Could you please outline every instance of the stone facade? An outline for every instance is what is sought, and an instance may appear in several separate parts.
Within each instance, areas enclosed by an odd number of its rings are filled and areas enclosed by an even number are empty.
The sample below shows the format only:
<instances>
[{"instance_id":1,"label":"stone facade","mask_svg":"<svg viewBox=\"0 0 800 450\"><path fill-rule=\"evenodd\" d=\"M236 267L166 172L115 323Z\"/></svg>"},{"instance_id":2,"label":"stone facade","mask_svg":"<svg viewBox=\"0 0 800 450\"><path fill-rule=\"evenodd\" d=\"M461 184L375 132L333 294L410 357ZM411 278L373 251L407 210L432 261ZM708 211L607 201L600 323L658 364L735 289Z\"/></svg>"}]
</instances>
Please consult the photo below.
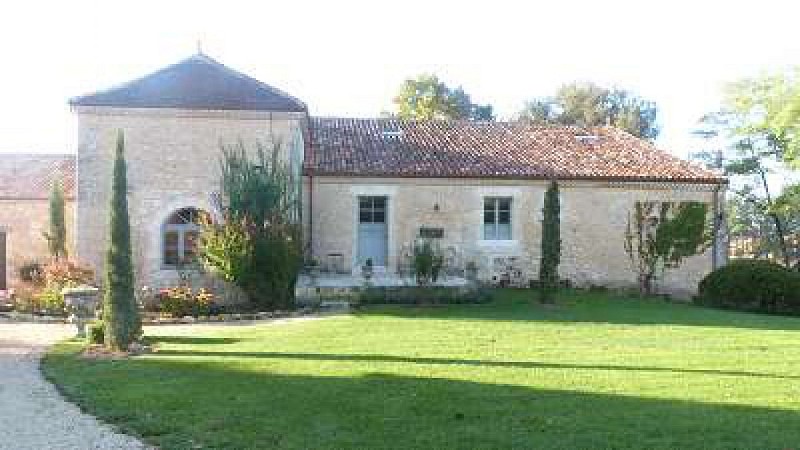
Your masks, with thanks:
<instances>
[{"instance_id":1,"label":"stone facade","mask_svg":"<svg viewBox=\"0 0 800 450\"><path fill-rule=\"evenodd\" d=\"M108 213L113 156L118 130L124 132L129 192L128 197L136 280L139 286L157 287L178 283L181 272L163 265L162 227L169 216L177 210L190 207L214 213L213 194L219 190L219 168L222 145L234 145L241 141L248 150L253 150L258 142L268 144L274 140L281 142L287 160L293 161L298 171L302 160L302 128L305 114L244 111L215 111L160 109L135 109L92 107L76 107L79 129L77 191L76 244L78 259L87 262L101 274L107 243Z\"/></svg>"},{"instance_id":2,"label":"stone facade","mask_svg":"<svg viewBox=\"0 0 800 450\"><path fill-rule=\"evenodd\" d=\"M30 262L44 262L50 257L47 242L43 235L49 228L49 201L45 199L0 199L0 233L5 234L6 268L5 266L7 287L14 287L19 282L18 273L21 266ZM65 207L68 238L68 242L72 242L73 230L74 202L67 200ZM71 244L68 250L72 255L74 248Z\"/></svg>"},{"instance_id":3,"label":"stone facade","mask_svg":"<svg viewBox=\"0 0 800 450\"><path fill-rule=\"evenodd\" d=\"M444 229L441 248L453 250L454 263L462 267L471 261L477 265L480 278L488 279L497 274L497 258L516 257L524 282L537 276L539 263L542 205L547 182L525 180L313 177L311 189L313 193L311 217L312 255L324 264L329 254L342 254L347 270L357 271L357 198L363 195L388 196L388 271L396 271L421 226ZM624 248L624 236L629 214L635 202L648 200L681 201L719 202L718 185L702 185L686 183L636 183L593 181L566 181L561 183L561 229L563 245L560 275L579 286L600 285L611 287L635 286L636 278ZM714 263L713 248L703 254L689 258L679 269L669 271L661 286L664 291L683 296L693 293L700 279L711 270ZM483 201L485 197L512 197L512 240L483 240Z\"/></svg>"}]
</instances>

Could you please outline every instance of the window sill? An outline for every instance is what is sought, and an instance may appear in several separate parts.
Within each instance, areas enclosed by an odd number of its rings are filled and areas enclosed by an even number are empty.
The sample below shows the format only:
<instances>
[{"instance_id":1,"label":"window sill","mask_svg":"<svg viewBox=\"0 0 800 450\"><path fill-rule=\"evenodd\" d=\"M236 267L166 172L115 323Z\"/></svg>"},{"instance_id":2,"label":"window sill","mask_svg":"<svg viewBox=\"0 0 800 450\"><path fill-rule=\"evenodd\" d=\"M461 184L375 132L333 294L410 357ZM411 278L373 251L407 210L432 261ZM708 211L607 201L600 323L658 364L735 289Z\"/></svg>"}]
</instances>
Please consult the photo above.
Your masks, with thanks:
<instances>
[{"instance_id":1,"label":"window sill","mask_svg":"<svg viewBox=\"0 0 800 450\"><path fill-rule=\"evenodd\" d=\"M509 240L488 240L484 239L477 241L477 245L481 247L509 248L518 247L520 241L511 239Z\"/></svg>"}]
</instances>

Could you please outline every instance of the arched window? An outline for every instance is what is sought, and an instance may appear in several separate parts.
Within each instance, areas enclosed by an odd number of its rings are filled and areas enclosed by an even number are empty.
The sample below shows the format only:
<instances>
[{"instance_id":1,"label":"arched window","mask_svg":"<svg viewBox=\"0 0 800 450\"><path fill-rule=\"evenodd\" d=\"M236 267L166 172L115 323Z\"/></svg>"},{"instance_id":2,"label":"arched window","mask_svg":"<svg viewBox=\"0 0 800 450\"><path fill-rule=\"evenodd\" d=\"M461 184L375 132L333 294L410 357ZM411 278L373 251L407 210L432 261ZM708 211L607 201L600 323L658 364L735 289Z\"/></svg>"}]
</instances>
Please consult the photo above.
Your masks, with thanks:
<instances>
[{"instance_id":1,"label":"arched window","mask_svg":"<svg viewBox=\"0 0 800 450\"><path fill-rule=\"evenodd\" d=\"M199 238L202 224L208 218L208 214L196 208L183 208L170 215L163 227L163 263L168 266L176 266L190 265L197 262Z\"/></svg>"}]
</instances>

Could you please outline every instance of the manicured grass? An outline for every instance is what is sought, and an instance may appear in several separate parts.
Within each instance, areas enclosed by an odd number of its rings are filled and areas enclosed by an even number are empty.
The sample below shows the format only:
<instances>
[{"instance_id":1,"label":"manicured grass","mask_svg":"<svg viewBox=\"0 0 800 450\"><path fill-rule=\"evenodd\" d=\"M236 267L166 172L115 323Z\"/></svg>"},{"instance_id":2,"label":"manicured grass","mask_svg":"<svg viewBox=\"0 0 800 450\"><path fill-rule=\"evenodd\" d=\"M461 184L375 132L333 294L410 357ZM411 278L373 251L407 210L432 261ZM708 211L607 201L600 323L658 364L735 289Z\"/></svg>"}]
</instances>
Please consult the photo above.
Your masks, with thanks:
<instances>
[{"instance_id":1,"label":"manicured grass","mask_svg":"<svg viewBox=\"0 0 800 450\"><path fill-rule=\"evenodd\" d=\"M68 396L94 414L163 448L615 448L800 448L800 320L703 309L687 305L614 298L602 294L570 293L557 310L530 305L531 292L506 290L493 304L429 308L380 308L354 315L299 322L241 327L195 327L182 336L166 327L146 330L161 347L158 353L122 361L86 361L75 357L80 345L71 341L57 346L44 361L43 370Z\"/></svg>"}]
</instances>

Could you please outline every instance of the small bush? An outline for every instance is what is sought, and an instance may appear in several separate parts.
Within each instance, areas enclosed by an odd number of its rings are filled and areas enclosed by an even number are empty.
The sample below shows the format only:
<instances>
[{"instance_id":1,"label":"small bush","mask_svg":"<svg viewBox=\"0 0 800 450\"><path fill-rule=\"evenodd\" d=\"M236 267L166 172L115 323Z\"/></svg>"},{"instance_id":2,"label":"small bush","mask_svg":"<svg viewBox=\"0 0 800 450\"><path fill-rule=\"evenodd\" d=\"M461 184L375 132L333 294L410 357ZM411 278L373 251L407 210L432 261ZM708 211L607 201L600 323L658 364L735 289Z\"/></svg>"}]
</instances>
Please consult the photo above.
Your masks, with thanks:
<instances>
[{"instance_id":1,"label":"small bush","mask_svg":"<svg viewBox=\"0 0 800 450\"><path fill-rule=\"evenodd\" d=\"M486 289L466 289L448 287L417 286L419 287L399 287L391 288L373 287L362 290L359 296L359 303L363 305L384 305L388 304L407 305L434 305L457 304L470 304L485 303L491 300L490 290Z\"/></svg>"},{"instance_id":2,"label":"small bush","mask_svg":"<svg viewBox=\"0 0 800 450\"><path fill-rule=\"evenodd\" d=\"M173 317L181 317L190 316L195 317L212 315L216 313L219 309L214 302L214 295L207 289L203 288L195 292L188 286L180 286L161 290L157 296L160 311Z\"/></svg>"},{"instance_id":3,"label":"small bush","mask_svg":"<svg viewBox=\"0 0 800 450\"><path fill-rule=\"evenodd\" d=\"M444 262L444 258L439 249L430 239L423 239L416 242L413 249L413 264L416 282L420 286L422 286L437 282L441 270Z\"/></svg>"},{"instance_id":4,"label":"small bush","mask_svg":"<svg viewBox=\"0 0 800 450\"><path fill-rule=\"evenodd\" d=\"M94 279L94 274L92 270L76 262L67 260L56 260L42 266L42 274L45 284L49 286L57 286L61 289L68 287L75 287L79 285L89 285L93 283Z\"/></svg>"},{"instance_id":5,"label":"small bush","mask_svg":"<svg viewBox=\"0 0 800 450\"><path fill-rule=\"evenodd\" d=\"M76 262L67 260L55 260L45 264L29 263L21 268L19 275L23 277L23 271L30 280L16 290L13 307L15 311L26 313L41 313L49 315L66 315L64 298L62 294L62 289L92 283L94 276L92 270L85 267Z\"/></svg>"},{"instance_id":6,"label":"small bush","mask_svg":"<svg viewBox=\"0 0 800 450\"><path fill-rule=\"evenodd\" d=\"M12 297L12 308L15 312L30 314L39 311L39 301L36 296L37 292L36 288L29 284L25 284L16 288Z\"/></svg>"},{"instance_id":7,"label":"small bush","mask_svg":"<svg viewBox=\"0 0 800 450\"><path fill-rule=\"evenodd\" d=\"M24 282L36 285L44 285L43 266L41 263L34 261L29 261L31 262L24 263L18 270L19 279Z\"/></svg>"},{"instance_id":8,"label":"small bush","mask_svg":"<svg viewBox=\"0 0 800 450\"><path fill-rule=\"evenodd\" d=\"M102 320L98 320L88 324L87 329L87 339L89 344L104 344L104 325Z\"/></svg>"},{"instance_id":9,"label":"small bush","mask_svg":"<svg viewBox=\"0 0 800 450\"><path fill-rule=\"evenodd\" d=\"M771 262L759 260L736 260L706 276L700 283L696 302L708 306L754 312L800 315L800 277L798 273Z\"/></svg>"},{"instance_id":10,"label":"small bush","mask_svg":"<svg viewBox=\"0 0 800 450\"><path fill-rule=\"evenodd\" d=\"M57 285L48 285L35 294L35 297L38 301L38 305L41 312L52 315L66 315L65 299Z\"/></svg>"}]
</instances>

